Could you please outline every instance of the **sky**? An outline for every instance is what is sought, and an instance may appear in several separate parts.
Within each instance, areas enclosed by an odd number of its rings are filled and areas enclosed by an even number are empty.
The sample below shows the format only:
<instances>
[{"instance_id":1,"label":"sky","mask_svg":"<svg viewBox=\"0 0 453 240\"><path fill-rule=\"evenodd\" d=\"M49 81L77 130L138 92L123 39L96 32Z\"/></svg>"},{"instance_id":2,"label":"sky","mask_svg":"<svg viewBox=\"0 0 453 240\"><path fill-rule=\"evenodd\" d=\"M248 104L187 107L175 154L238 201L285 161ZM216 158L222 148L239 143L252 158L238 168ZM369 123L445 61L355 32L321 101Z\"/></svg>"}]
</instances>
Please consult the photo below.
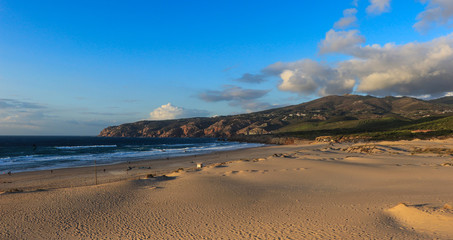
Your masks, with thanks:
<instances>
[{"instance_id":1,"label":"sky","mask_svg":"<svg viewBox=\"0 0 453 240\"><path fill-rule=\"evenodd\" d=\"M52 1L0 0L0 135L97 135L104 127L142 120L155 120L237 114L297 104L328 95L357 94L379 96L409 96L427 99L453 95L453 0L397 0L251 1L137 1Z\"/></svg>"}]
</instances>

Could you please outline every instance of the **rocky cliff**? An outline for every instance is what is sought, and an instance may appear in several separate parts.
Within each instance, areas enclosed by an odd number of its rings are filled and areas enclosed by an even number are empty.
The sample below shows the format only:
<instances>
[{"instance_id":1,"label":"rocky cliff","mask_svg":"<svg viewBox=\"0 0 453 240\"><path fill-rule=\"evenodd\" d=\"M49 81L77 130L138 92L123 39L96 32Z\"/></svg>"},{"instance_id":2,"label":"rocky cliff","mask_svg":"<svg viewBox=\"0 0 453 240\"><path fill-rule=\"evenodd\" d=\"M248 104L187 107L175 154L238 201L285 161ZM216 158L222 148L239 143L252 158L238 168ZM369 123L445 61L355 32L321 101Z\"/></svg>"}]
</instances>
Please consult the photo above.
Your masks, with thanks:
<instances>
[{"instance_id":1,"label":"rocky cliff","mask_svg":"<svg viewBox=\"0 0 453 240\"><path fill-rule=\"evenodd\" d=\"M229 138L234 136L251 135L263 135L277 132L283 128L308 122L331 121L341 121L367 119L375 119L389 117L403 119L417 119L437 115L444 115L453 114L452 97L428 101L406 97L390 97L380 98L369 96L346 95L342 96L328 96L307 103L254 113L206 118L195 118L159 121L141 121L108 127L102 130L99 136L112 137L204 137Z\"/></svg>"}]
</instances>

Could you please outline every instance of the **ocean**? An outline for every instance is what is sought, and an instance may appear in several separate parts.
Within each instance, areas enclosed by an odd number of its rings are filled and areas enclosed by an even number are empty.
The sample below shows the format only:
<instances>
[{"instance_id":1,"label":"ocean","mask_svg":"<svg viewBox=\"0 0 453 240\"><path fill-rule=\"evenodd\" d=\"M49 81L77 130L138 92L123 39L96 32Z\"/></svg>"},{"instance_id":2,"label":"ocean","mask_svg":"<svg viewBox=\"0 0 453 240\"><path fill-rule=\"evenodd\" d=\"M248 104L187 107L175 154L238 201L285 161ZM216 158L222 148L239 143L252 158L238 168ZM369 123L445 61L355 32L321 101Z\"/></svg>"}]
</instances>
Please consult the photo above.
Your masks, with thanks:
<instances>
[{"instance_id":1,"label":"ocean","mask_svg":"<svg viewBox=\"0 0 453 240\"><path fill-rule=\"evenodd\" d=\"M231 142L210 138L128 138L94 137L54 136L0 136L0 174L5 174L9 172L20 172L75 167L90 166L94 165L95 160L97 165L103 165L131 161L135 161L147 159L163 159L172 157L205 154L214 152L256 147L263 146L263 144Z\"/></svg>"}]
</instances>

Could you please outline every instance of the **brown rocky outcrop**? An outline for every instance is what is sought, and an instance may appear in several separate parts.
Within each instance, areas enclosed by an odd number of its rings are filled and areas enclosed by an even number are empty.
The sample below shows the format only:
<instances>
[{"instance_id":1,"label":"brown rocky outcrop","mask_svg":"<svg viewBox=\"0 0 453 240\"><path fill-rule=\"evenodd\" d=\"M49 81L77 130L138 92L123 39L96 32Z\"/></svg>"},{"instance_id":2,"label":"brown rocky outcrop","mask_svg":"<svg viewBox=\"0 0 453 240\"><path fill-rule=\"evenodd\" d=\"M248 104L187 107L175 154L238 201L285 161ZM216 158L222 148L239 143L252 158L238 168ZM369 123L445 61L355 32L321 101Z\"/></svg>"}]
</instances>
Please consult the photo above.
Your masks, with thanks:
<instances>
[{"instance_id":1,"label":"brown rocky outcrop","mask_svg":"<svg viewBox=\"0 0 453 240\"><path fill-rule=\"evenodd\" d=\"M230 138L236 136L258 136L278 133L281 128L295 126L310 122L363 120L383 118L408 119L415 119L442 114L453 114L453 97L449 97L427 101L406 97L390 97L380 98L369 96L346 95L342 96L328 96L309 102L297 105L263 111L254 113L206 118L195 118L159 121L142 121L104 128L98 136L113 137L203 137ZM354 141L358 139L339 139L338 141ZM285 132L293 128L285 128Z\"/></svg>"}]
</instances>

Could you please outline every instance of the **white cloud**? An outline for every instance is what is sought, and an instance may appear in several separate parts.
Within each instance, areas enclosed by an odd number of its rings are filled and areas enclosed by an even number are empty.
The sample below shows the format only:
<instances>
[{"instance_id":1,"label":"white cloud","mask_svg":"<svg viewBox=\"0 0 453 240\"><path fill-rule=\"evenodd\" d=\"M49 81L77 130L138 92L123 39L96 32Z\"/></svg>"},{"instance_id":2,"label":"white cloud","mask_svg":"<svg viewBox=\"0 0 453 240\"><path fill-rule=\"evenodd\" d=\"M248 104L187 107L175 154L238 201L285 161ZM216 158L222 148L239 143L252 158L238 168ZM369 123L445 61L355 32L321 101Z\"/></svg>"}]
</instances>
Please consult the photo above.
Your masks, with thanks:
<instances>
[{"instance_id":1,"label":"white cloud","mask_svg":"<svg viewBox=\"0 0 453 240\"><path fill-rule=\"evenodd\" d=\"M277 62L266 67L260 72L265 76L278 76L281 80L278 86L279 90L291 92L301 95L317 95L342 94L354 92L358 92L379 95L402 95L426 98L444 96L450 96L453 91L453 33L449 35L421 43L415 42L399 45L391 43L383 45L378 44L363 46L365 39L357 29L345 30L334 30L347 28L355 24L357 11L354 7L343 11L343 18L334 24L334 29L329 30L319 44L319 54L344 54L349 56L349 60L341 60L332 64L305 59L293 62ZM453 0L420 0L428 5L425 11L419 15L419 22L414 26L421 28L435 23L453 26ZM390 0L370 0L370 4L367 8L367 13L376 15L390 11ZM352 5L356 5L359 1L354 1Z\"/></svg>"},{"instance_id":2,"label":"white cloud","mask_svg":"<svg viewBox=\"0 0 453 240\"><path fill-rule=\"evenodd\" d=\"M184 111L182 108L171 105L171 103L169 103L165 105L160 106L162 107L157 108L150 113L150 119L155 120L159 120L174 119L179 117L183 115Z\"/></svg>"},{"instance_id":3,"label":"white cloud","mask_svg":"<svg viewBox=\"0 0 453 240\"><path fill-rule=\"evenodd\" d=\"M446 25L449 27L453 26L453 0L423 0L420 2L424 3L429 2L425 9L425 11L421 12L417 17L418 21L413 27L419 31L423 32L427 30L434 25Z\"/></svg>"},{"instance_id":4,"label":"white cloud","mask_svg":"<svg viewBox=\"0 0 453 240\"><path fill-rule=\"evenodd\" d=\"M262 70L280 77L282 81L279 86L279 90L294 92L300 94L313 94L322 95L351 93L356 86L358 92L382 95L423 95L430 94L434 96L442 95L453 90L453 34L424 43L410 43L402 45L388 44L382 46L378 45L364 46L366 47L354 46L348 50L353 59L338 62L335 67L306 59L294 62L286 63L277 62Z\"/></svg>"},{"instance_id":5,"label":"white cloud","mask_svg":"<svg viewBox=\"0 0 453 240\"><path fill-rule=\"evenodd\" d=\"M278 87L283 91L288 91L300 94L313 95L318 95L341 94L350 93L355 84L355 80L350 78L344 77L342 75L338 70L324 64L321 64L312 60L305 59L303 60L291 63L277 63L268 67L275 69L275 70L279 68L281 72L280 77L282 81Z\"/></svg>"},{"instance_id":6,"label":"white cloud","mask_svg":"<svg viewBox=\"0 0 453 240\"><path fill-rule=\"evenodd\" d=\"M370 5L366 8L366 12L371 15L379 15L385 12L389 12L390 10L390 0L370 0Z\"/></svg>"},{"instance_id":7,"label":"white cloud","mask_svg":"<svg viewBox=\"0 0 453 240\"><path fill-rule=\"evenodd\" d=\"M313 78L313 76L305 73L301 70L302 71L296 70L284 70L280 75L282 82L279 86L279 89L284 91L288 91L300 93L310 93L316 90L318 86L318 85Z\"/></svg>"},{"instance_id":8,"label":"white cloud","mask_svg":"<svg viewBox=\"0 0 453 240\"><path fill-rule=\"evenodd\" d=\"M360 44L365 42L365 38L359 34L359 30L337 31L330 29L326 34L325 39L320 42L319 46L321 54L334 53L347 53L353 48Z\"/></svg>"},{"instance_id":9,"label":"white cloud","mask_svg":"<svg viewBox=\"0 0 453 240\"><path fill-rule=\"evenodd\" d=\"M357 16L356 18L357 9L353 8L349 8L351 9L345 9L343 12L343 17L334 24L334 28L339 29L344 29L350 27L356 26Z\"/></svg>"},{"instance_id":10,"label":"white cloud","mask_svg":"<svg viewBox=\"0 0 453 240\"><path fill-rule=\"evenodd\" d=\"M204 117L208 115L209 113L208 111L202 110L191 109L187 109L180 107L175 106L170 103L167 104L157 108L150 113L150 119L153 120L164 120L181 118L198 117Z\"/></svg>"},{"instance_id":11,"label":"white cloud","mask_svg":"<svg viewBox=\"0 0 453 240\"><path fill-rule=\"evenodd\" d=\"M357 88L358 91L380 94L390 94L394 93L407 95L430 94L440 94L444 92L453 90L453 70L450 65L453 61L453 34L424 43L412 43L401 45L388 44L383 46L368 46L357 50L357 56L361 59L355 59L345 62L340 65L341 71L348 72L360 79L360 83Z\"/></svg>"}]
</instances>

